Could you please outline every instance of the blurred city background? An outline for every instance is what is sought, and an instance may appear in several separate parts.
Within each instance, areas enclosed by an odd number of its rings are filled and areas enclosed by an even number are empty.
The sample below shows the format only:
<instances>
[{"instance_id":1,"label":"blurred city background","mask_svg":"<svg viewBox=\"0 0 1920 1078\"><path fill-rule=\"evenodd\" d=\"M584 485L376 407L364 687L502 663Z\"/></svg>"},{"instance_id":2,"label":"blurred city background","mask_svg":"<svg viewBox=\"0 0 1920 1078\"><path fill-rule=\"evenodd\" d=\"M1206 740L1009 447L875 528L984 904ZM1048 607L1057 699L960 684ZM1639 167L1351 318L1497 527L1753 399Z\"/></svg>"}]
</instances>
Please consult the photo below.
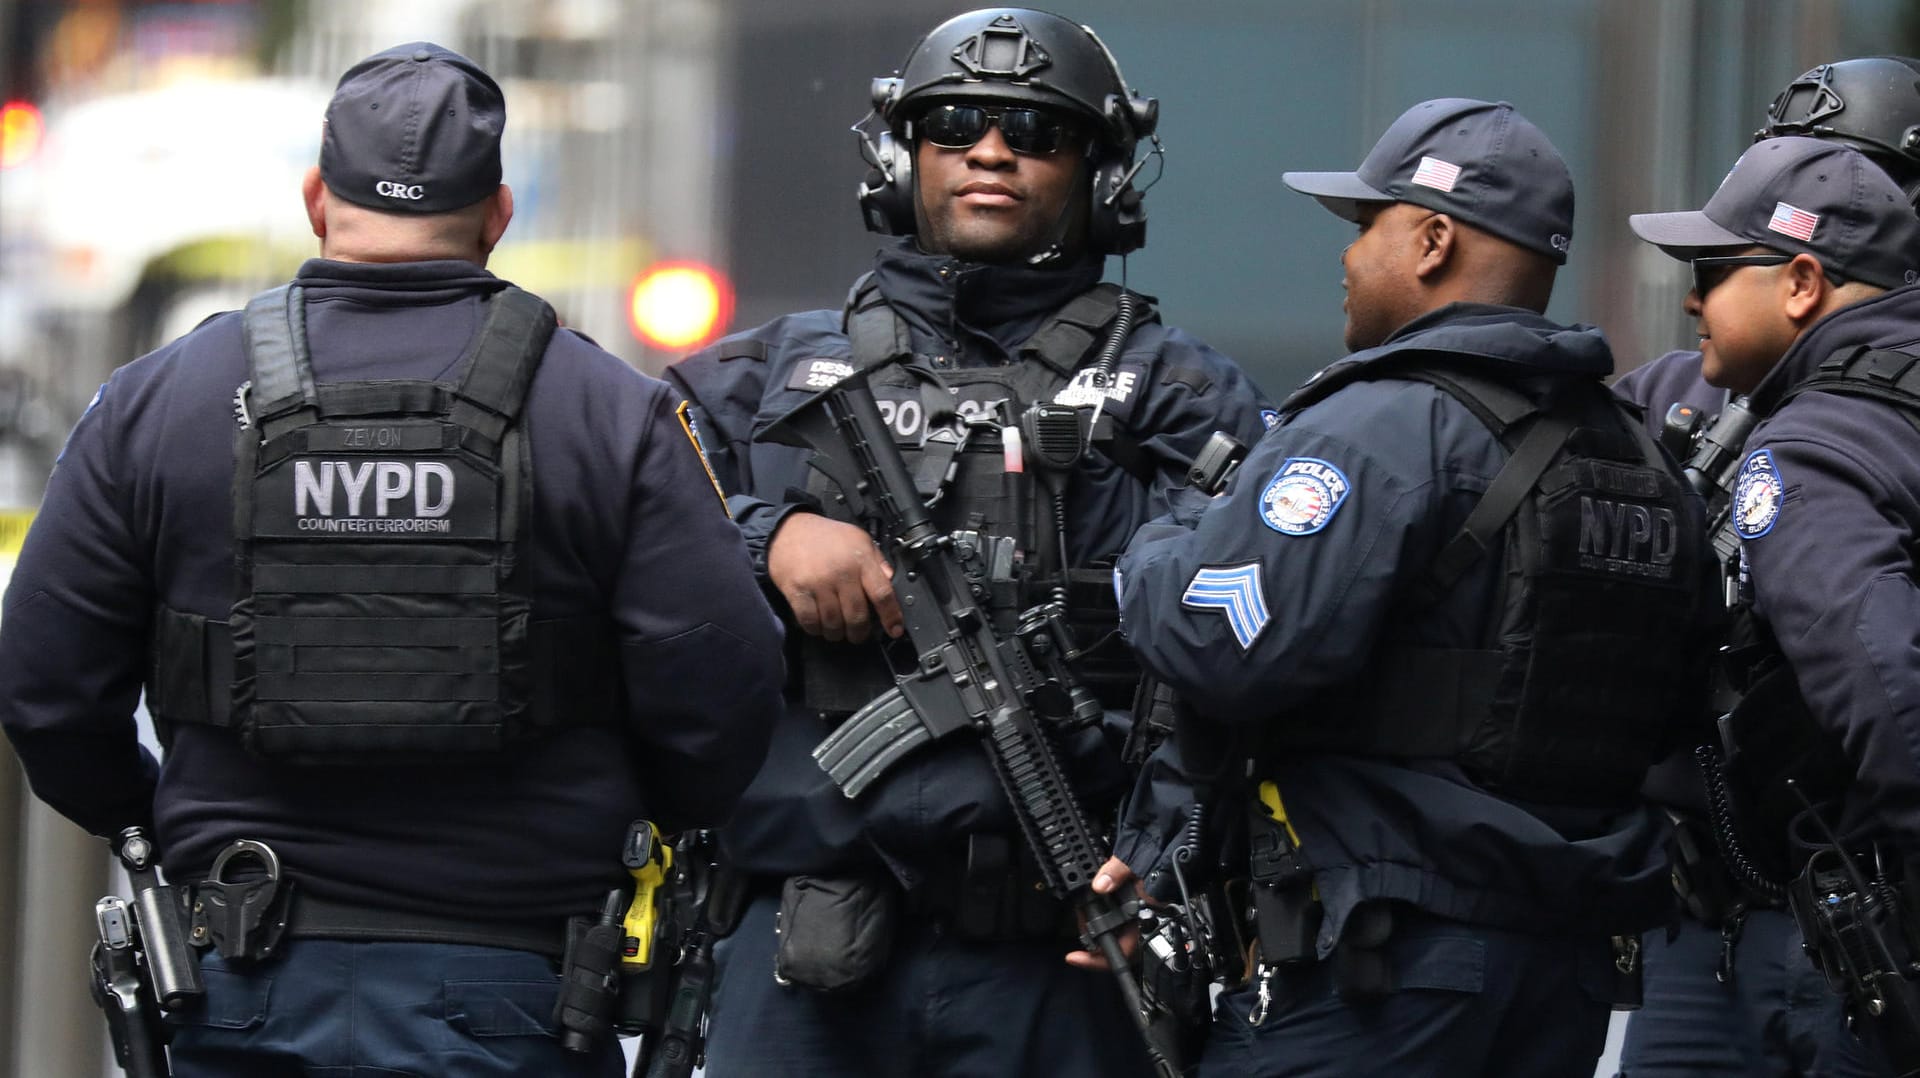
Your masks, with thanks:
<instances>
[{"instance_id":1,"label":"blurred city background","mask_svg":"<svg viewBox=\"0 0 1920 1078\"><path fill-rule=\"evenodd\" d=\"M426 37L468 54L499 78L507 97L506 173L519 210L491 268L554 301L564 320L650 373L710 337L795 309L837 305L873 250L852 196L862 169L848 126L866 113L869 79L892 71L921 32L972 3L931 0L0 0L0 575L4 575L66 431L110 370L283 278L318 249L302 214L297 181L317 153L321 116L335 78L354 60L392 44ZM1123 265L1128 283L1161 299L1165 316L1238 359L1275 397L1340 353L1339 253L1352 229L1279 183L1283 169L1351 168L1402 108L1435 95L1509 100L1544 129L1569 159L1580 195L1574 246L1550 314L1604 327L1624 369L1691 340L1680 310L1684 268L1631 239L1626 214L1698 205L1749 140L1774 92L1813 63L1850 56L1920 52L1920 2L1912 0L1065 0L1044 4L1096 27L1138 90L1160 98L1166 168L1149 193L1149 244ZM0 741L0 1078L62 1078L111 1072L83 976L94 899L112 885L103 848L36 805Z\"/></svg>"}]
</instances>

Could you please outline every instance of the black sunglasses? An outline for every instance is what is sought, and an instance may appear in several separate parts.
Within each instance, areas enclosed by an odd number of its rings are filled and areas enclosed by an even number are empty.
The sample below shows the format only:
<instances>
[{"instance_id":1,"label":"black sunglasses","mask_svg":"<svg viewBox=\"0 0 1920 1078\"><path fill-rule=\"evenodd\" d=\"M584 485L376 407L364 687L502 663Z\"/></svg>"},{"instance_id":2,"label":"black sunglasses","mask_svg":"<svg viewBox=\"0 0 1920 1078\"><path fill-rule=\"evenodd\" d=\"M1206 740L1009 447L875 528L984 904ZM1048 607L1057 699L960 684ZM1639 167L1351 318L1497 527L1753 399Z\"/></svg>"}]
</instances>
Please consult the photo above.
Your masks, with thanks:
<instances>
[{"instance_id":1,"label":"black sunglasses","mask_svg":"<svg viewBox=\"0 0 1920 1078\"><path fill-rule=\"evenodd\" d=\"M1725 281L1733 269L1745 266L1772 266L1783 265L1792 261L1793 256L1778 254L1758 254L1754 255L1716 256L1697 257L1690 261L1694 293L1697 298L1703 300L1712 289Z\"/></svg>"},{"instance_id":2,"label":"black sunglasses","mask_svg":"<svg viewBox=\"0 0 1920 1078\"><path fill-rule=\"evenodd\" d=\"M989 127L997 123L1007 147L1018 153L1040 155L1056 153L1073 138L1077 129L1070 121L1050 111L1023 107L994 108L967 104L949 104L933 107L920 118L920 134L933 145L951 149L964 149L974 145L984 138Z\"/></svg>"}]
</instances>

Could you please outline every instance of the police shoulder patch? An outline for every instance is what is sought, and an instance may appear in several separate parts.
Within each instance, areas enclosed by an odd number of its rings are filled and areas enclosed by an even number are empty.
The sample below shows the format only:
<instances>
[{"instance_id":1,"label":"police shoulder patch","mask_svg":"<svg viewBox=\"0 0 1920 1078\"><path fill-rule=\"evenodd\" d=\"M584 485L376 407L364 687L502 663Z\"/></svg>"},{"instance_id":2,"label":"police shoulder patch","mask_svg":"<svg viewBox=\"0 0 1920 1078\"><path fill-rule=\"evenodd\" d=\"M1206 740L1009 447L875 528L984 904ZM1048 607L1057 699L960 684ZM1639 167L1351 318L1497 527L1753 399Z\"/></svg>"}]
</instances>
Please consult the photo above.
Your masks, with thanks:
<instances>
[{"instance_id":1,"label":"police shoulder patch","mask_svg":"<svg viewBox=\"0 0 1920 1078\"><path fill-rule=\"evenodd\" d=\"M1760 449L1751 453L1743 465L1736 483L1733 501L1733 511L1736 534L1743 539L1757 539L1767 534L1777 521L1782 507L1784 483L1769 449Z\"/></svg>"},{"instance_id":2,"label":"police shoulder patch","mask_svg":"<svg viewBox=\"0 0 1920 1078\"><path fill-rule=\"evenodd\" d=\"M723 508L731 517L731 511L727 503L725 493L709 461L696 423L692 415L690 402L682 400L678 405L675 413L683 432L693 447L714 491L719 498Z\"/></svg>"},{"instance_id":3,"label":"police shoulder patch","mask_svg":"<svg viewBox=\"0 0 1920 1078\"><path fill-rule=\"evenodd\" d=\"M1332 464L1316 458L1294 457L1285 461L1262 493L1259 507L1262 520L1272 529L1286 535L1307 535L1323 530L1349 493L1350 484L1342 472Z\"/></svg>"},{"instance_id":4,"label":"police shoulder patch","mask_svg":"<svg viewBox=\"0 0 1920 1078\"><path fill-rule=\"evenodd\" d=\"M1280 419L1280 414L1277 409L1267 408L1260 411L1260 418L1265 429L1271 429L1279 423Z\"/></svg>"},{"instance_id":5,"label":"police shoulder patch","mask_svg":"<svg viewBox=\"0 0 1920 1078\"><path fill-rule=\"evenodd\" d=\"M1228 566L1202 568L1196 573L1183 593L1181 603L1186 608L1203 611L1217 611L1226 618L1239 650L1244 654L1259 637L1271 619L1264 595L1261 572L1262 562L1255 561Z\"/></svg>"}]
</instances>

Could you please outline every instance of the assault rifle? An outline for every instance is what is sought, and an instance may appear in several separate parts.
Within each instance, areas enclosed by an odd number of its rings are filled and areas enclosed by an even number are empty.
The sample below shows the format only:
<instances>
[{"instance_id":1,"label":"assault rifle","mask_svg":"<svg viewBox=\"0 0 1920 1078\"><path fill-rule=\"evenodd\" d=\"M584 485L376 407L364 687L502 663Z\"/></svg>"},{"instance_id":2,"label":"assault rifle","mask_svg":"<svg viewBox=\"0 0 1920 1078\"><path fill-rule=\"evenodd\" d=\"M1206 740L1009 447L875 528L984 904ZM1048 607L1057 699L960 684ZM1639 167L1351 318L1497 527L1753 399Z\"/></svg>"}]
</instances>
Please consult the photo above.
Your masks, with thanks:
<instances>
[{"instance_id":1,"label":"assault rifle","mask_svg":"<svg viewBox=\"0 0 1920 1078\"><path fill-rule=\"evenodd\" d=\"M1105 957L1144 1036L1155 1068L1165 1078L1180 1074L1173 1047L1161 1043L1118 939L1133 924L1137 902L1095 893L1090 886L1103 859L1096 836L1061 767L1042 723L1071 723L1090 695L1074 682L1065 662L1074 653L1059 603L1042 604L1022 613L1012 635L996 630L987 603L987 566L1003 558L977 536L944 534L935 523L881 417L864 372L854 372L782 417L760 436L765 440L813 450L813 465L835 483L849 511L873 533L894 570L892 582L917 661L913 671L896 675L896 686L850 717L812 753L846 796L855 797L901 758L923 745L965 731L979 737L1052 895L1073 904L1083 920L1082 944Z\"/></svg>"},{"instance_id":2,"label":"assault rifle","mask_svg":"<svg viewBox=\"0 0 1920 1078\"><path fill-rule=\"evenodd\" d=\"M1733 523L1735 486L1744 457L1744 444L1759 420L1745 396L1732 397L1718 416L1705 424L1699 411L1679 402L1670 407L1661 439L1683 464L1683 473L1691 488L1707 503L1708 533L1723 573L1724 601L1731 607L1736 600L1738 539Z\"/></svg>"}]
</instances>

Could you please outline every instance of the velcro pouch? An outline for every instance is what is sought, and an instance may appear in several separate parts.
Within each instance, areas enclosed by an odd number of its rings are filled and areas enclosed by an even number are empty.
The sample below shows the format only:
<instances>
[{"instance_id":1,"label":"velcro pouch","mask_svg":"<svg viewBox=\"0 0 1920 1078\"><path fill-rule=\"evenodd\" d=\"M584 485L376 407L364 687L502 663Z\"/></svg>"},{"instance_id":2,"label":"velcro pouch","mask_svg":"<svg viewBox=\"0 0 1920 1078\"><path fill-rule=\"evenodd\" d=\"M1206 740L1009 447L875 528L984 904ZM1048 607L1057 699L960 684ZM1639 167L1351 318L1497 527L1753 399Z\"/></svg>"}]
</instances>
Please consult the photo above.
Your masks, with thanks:
<instances>
[{"instance_id":1,"label":"velcro pouch","mask_svg":"<svg viewBox=\"0 0 1920 1078\"><path fill-rule=\"evenodd\" d=\"M872 875L834 877L800 876L788 878L783 885L777 930L779 936L774 969L778 980L825 993L850 989L870 979L886 963L895 929L901 892L888 878Z\"/></svg>"}]
</instances>

